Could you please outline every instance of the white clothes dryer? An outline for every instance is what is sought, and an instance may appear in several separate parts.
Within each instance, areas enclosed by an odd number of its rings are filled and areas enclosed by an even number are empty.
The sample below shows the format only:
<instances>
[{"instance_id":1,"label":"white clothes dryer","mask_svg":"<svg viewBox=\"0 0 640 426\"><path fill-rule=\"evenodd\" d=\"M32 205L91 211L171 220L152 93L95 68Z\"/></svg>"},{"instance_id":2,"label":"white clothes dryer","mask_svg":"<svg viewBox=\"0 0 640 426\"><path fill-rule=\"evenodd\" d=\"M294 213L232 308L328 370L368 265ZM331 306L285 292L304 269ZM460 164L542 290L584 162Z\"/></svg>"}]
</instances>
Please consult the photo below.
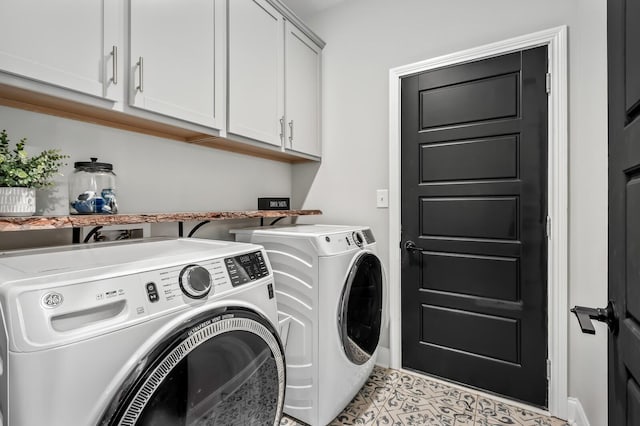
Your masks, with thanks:
<instances>
[{"instance_id":1,"label":"white clothes dryer","mask_svg":"<svg viewBox=\"0 0 640 426\"><path fill-rule=\"evenodd\" d=\"M376 252L376 244L371 230L366 227L315 225L295 225L232 230L238 241L255 243L264 246L273 268L278 309L281 315L291 317L285 353L287 361L287 381L284 413L314 426L327 424L344 409L366 381L374 366L382 324L385 280L384 270Z\"/></svg>"},{"instance_id":2,"label":"white clothes dryer","mask_svg":"<svg viewBox=\"0 0 640 426\"><path fill-rule=\"evenodd\" d=\"M278 322L271 269L262 247L250 244L191 239L163 239L106 243L0 253L0 367L0 424L16 426L38 426L149 425L158 426L203 425L279 425L285 390L285 372L282 346L276 331Z\"/></svg>"}]
</instances>

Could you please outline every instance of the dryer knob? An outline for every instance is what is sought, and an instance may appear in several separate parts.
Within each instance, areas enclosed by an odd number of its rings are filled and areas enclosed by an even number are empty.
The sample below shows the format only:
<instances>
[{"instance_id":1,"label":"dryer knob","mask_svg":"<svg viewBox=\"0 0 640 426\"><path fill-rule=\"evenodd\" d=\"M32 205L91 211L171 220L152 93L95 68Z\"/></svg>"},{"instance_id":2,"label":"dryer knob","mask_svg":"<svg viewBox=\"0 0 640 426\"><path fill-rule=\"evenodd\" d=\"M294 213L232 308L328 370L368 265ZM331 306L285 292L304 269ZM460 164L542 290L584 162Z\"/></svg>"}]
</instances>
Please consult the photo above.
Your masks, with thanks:
<instances>
[{"instance_id":1,"label":"dryer knob","mask_svg":"<svg viewBox=\"0 0 640 426\"><path fill-rule=\"evenodd\" d=\"M352 237L355 243L358 247L362 247L363 245L364 240L362 234L359 232L353 232L352 235Z\"/></svg>"},{"instance_id":2,"label":"dryer knob","mask_svg":"<svg viewBox=\"0 0 640 426\"><path fill-rule=\"evenodd\" d=\"M188 265L180 272L179 281L180 286L184 294L185 294L189 297L197 299L206 297L211 289L212 279L208 270L202 266L196 265Z\"/></svg>"}]
</instances>

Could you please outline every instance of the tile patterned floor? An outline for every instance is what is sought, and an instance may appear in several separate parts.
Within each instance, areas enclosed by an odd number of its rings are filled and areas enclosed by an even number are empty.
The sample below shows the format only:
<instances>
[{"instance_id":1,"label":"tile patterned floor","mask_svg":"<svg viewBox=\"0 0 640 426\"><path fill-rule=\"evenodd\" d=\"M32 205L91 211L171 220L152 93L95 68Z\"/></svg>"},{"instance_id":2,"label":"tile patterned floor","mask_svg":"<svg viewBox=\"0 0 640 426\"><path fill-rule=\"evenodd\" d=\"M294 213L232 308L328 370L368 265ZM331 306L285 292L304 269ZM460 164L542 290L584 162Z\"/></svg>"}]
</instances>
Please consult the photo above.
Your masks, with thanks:
<instances>
[{"instance_id":1,"label":"tile patterned floor","mask_svg":"<svg viewBox=\"0 0 640 426\"><path fill-rule=\"evenodd\" d=\"M546 416L490 399L472 392L446 385L415 375L376 366L367 382L345 409L330 425L334 426L347 425L367 425L412 426L416 425L441 426L569 426L565 421ZM281 422L281 426L300 426L305 425L285 416Z\"/></svg>"}]
</instances>

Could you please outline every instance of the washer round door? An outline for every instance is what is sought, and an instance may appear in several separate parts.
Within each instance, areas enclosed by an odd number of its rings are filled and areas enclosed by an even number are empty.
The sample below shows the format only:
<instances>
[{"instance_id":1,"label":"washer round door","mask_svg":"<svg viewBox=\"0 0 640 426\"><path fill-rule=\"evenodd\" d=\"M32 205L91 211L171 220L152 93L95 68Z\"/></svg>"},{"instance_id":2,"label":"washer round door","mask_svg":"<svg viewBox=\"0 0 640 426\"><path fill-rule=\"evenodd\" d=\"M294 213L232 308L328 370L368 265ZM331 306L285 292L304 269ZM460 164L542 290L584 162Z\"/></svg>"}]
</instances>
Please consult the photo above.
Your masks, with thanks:
<instances>
[{"instance_id":1,"label":"washer round door","mask_svg":"<svg viewBox=\"0 0 640 426\"><path fill-rule=\"evenodd\" d=\"M278 425L282 414L285 384L285 367L282 346L275 330L267 320L254 312L241 308L225 308L202 314L182 326L160 344L145 357L126 381L120 393L115 398L103 417L101 424L130 426Z\"/></svg>"},{"instance_id":2,"label":"washer round door","mask_svg":"<svg viewBox=\"0 0 640 426\"><path fill-rule=\"evenodd\" d=\"M373 355L378 345L381 330L383 298L383 273L380 260L375 254L366 251L360 253L352 264L347 280L343 289L339 310L339 331L345 353L350 361L358 365L366 363Z\"/></svg>"}]
</instances>

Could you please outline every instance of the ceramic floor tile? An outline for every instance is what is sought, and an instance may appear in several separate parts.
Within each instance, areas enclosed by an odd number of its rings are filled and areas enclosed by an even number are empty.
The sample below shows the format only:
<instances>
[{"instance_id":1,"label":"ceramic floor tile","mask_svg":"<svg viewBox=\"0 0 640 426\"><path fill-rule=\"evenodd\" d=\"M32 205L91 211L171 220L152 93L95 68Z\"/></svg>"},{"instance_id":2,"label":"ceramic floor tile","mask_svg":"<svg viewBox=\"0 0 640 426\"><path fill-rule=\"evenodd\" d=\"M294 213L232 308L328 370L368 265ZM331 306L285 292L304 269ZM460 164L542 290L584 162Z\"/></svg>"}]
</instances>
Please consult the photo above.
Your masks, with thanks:
<instances>
[{"instance_id":1,"label":"ceramic floor tile","mask_svg":"<svg viewBox=\"0 0 640 426\"><path fill-rule=\"evenodd\" d=\"M379 408L380 407L384 406L387 400L392 394L394 389L392 385L384 383L377 383L372 381L368 381L354 398L351 403L361 400L365 403Z\"/></svg>"},{"instance_id":2,"label":"ceramic floor tile","mask_svg":"<svg viewBox=\"0 0 640 426\"><path fill-rule=\"evenodd\" d=\"M475 393L434 381L421 376L376 366L366 383L341 414L329 424L333 426L350 425L377 426L554 426L568 426L567 422L484 397L480 397ZM281 426L304 426L306 425L286 416L282 418Z\"/></svg>"},{"instance_id":3,"label":"ceramic floor tile","mask_svg":"<svg viewBox=\"0 0 640 426\"><path fill-rule=\"evenodd\" d=\"M536 413L519 407L515 407L505 403L496 401L483 397L478 400L478 406L476 414L476 425L481 426L501 426L506 425L529 426L566 426L568 423L562 420Z\"/></svg>"},{"instance_id":4,"label":"ceramic floor tile","mask_svg":"<svg viewBox=\"0 0 640 426\"><path fill-rule=\"evenodd\" d=\"M462 410L467 411L474 411L476 407L477 396L473 393L466 391L421 377L409 374L404 374L394 384L396 390L406 395L431 399L436 400L448 406L455 407L456 411Z\"/></svg>"},{"instance_id":5,"label":"ceramic floor tile","mask_svg":"<svg viewBox=\"0 0 640 426\"><path fill-rule=\"evenodd\" d=\"M297 421L294 419L285 415L281 418L280 426L305 426L305 424Z\"/></svg>"},{"instance_id":6,"label":"ceramic floor tile","mask_svg":"<svg viewBox=\"0 0 640 426\"><path fill-rule=\"evenodd\" d=\"M378 366L374 366L373 370L368 380L373 382L389 384L394 383L403 375L400 371L385 368Z\"/></svg>"}]
</instances>

